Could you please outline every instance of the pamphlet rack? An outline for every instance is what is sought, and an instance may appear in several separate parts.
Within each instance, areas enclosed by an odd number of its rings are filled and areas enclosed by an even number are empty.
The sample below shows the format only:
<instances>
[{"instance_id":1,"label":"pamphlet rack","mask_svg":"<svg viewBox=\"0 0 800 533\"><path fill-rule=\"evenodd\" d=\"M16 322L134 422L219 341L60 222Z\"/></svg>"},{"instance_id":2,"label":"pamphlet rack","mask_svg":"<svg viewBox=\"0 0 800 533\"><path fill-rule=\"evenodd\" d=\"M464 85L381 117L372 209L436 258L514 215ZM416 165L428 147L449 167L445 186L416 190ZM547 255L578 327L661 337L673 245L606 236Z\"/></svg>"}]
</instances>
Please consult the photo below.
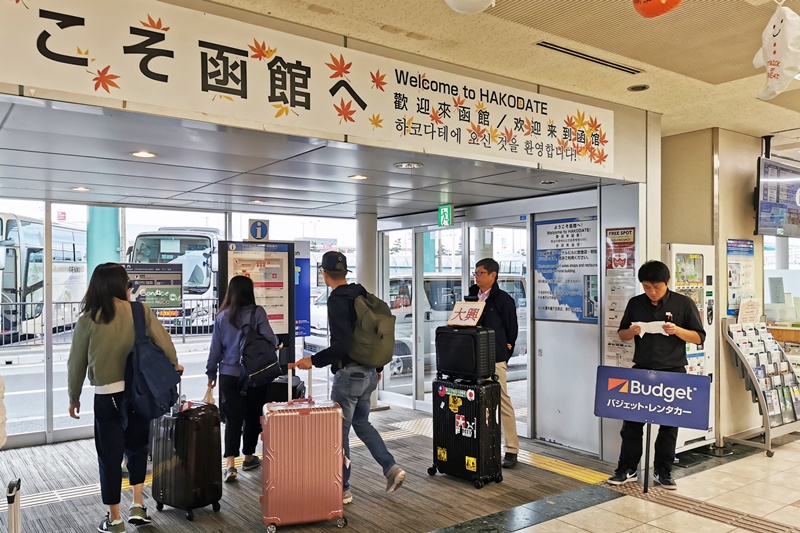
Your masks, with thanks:
<instances>
[{"instance_id":1,"label":"pamphlet rack","mask_svg":"<svg viewBox=\"0 0 800 533\"><path fill-rule=\"evenodd\" d=\"M762 418L761 426L732 435L723 437L725 442L739 444L765 450L768 457L774 456L772 440L781 436L800 431L800 397L788 402L784 401L775 406L775 395L780 396L779 389L789 389L792 400L798 391L798 381L791 364L780 345L765 328L751 330L754 336L740 333L735 337L730 327L738 327L733 319L723 319L723 327L724 335L732 351L733 361L739 372L740 377L744 380L746 389L751 392L753 402L757 404ZM745 353L740 343L745 340L761 342L772 347L771 351L758 353ZM764 366L775 364L775 372L766 377L761 376ZM765 355L769 362L765 363L759 359ZM778 369L782 366L789 371L781 373ZM792 385L785 385L794 382L794 393L791 393ZM762 437L761 441L752 439ZM780 384L774 386L773 381ZM745 347L745 351L752 351Z\"/></svg>"}]
</instances>

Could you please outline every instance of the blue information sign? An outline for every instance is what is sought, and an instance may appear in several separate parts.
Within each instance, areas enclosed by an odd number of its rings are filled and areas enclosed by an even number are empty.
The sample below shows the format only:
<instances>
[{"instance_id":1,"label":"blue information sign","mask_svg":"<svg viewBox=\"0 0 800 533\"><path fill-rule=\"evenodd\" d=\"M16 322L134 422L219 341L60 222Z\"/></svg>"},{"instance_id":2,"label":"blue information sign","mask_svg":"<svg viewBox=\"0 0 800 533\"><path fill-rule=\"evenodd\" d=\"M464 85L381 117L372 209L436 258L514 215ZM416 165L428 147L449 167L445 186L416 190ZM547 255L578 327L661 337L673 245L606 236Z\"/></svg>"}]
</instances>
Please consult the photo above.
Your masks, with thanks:
<instances>
[{"instance_id":1,"label":"blue information sign","mask_svg":"<svg viewBox=\"0 0 800 533\"><path fill-rule=\"evenodd\" d=\"M670 426L707 430L709 426L710 377L679 373L604 366L599 366L597 374L594 414L599 417L617 419Z\"/></svg>"}]
</instances>

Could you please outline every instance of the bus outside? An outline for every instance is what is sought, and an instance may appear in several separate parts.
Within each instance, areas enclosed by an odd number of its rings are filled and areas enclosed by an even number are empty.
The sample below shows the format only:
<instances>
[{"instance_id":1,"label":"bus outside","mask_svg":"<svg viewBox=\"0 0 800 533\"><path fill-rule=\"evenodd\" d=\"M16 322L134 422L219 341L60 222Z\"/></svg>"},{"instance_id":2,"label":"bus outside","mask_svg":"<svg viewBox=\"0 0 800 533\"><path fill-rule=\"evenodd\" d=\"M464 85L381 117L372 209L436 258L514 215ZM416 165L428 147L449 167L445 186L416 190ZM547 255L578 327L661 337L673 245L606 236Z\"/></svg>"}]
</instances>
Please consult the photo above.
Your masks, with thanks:
<instances>
[{"instance_id":1,"label":"bus outside","mask_svg":"<svg viewBox=\"0 0 800 533\"><path fill-rule=\"evenodd\" d=\"M0 340L3 344L43 334L44 276L44 224L42 220L0 212L0 271L2 275L2 336ZM77 320L81 301L87 286L86 243L86 229L53 223L52 229L52 276L54 311L53 326L55 330L71 327Z\"/></svg>"},{"instance_id":2,"label":"bus outside","mask_svg":"<svg viewBox=\"0 0 800 533\"><path fill-rule=\"evenodd\" d=\"M218 246L220 230L212 228L162 227L156 231L144 232L137 235L134 244L129 250L128 261L134 263L181 264L183 281L183 307L174 309L158 309L157 314L164 325L173 328L191 328L193 332L210 332L216 313L218 293L217 273L218 269Z\"/></svg>"}]
</instances>

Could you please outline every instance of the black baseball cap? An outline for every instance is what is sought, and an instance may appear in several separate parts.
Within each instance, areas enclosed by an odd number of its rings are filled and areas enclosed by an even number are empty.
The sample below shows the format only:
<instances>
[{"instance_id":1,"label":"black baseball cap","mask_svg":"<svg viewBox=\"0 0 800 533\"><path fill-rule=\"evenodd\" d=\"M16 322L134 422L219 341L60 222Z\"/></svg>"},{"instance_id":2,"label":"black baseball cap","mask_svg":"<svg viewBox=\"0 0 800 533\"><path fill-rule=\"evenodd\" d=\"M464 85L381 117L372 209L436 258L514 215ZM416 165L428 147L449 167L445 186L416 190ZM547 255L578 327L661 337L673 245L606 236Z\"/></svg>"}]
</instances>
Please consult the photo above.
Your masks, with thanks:
<instances>
[{"instance_id":1,"label":"black baseball cap","mask_svg":"<svg viewBox=\"0 0 800 533\"><path fill-rule=\"evenodd\" d=\"M321 265L323 270L331 272L350 272L347 267L347 262L346 258L342 253L334 251L329 251L322 256Z\"/></svg>"}]
</instances>

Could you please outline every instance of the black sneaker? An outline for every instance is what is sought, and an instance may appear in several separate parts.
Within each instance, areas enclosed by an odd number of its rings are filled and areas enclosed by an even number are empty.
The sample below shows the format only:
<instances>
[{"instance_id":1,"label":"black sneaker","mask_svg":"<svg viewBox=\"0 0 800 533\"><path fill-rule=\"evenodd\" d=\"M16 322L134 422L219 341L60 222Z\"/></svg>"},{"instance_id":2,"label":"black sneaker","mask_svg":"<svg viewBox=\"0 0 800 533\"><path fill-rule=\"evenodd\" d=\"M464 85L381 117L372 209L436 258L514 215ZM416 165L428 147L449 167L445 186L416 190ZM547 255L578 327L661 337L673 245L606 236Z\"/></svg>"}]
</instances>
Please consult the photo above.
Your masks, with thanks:
<instances>
[{"instance_id":1,"label":"black sneaker","mask_svg":"<svg viewBox=\"0 0 800 533\"><path fill-rule=\"evenodd\" d=\"M677 490L677 485L672 477L671 473L660 473L654 473L654 481L665 489L670 490Z\"/></svg>"},{"instance_id":2,"label":"black sneaker","mask_svg":"<svg viewBox=\"0 0 800 533\"><path fill-rule=\"evenodd\" d=\"M515 467L518 461L517 454L510 453L506 452L503 460L501 464L503 468L509 469Z\"/></svg>"},{"instance_id":3,"label":"black sneaker","mask_svg":"<svg viewBox=\"0 0 800 533\"><path fill-rule=\"evenodd\" d=\"M122 519L118 519L113 522L110 521L109 515L107 515L100 523L97 528L97 532L125 533L125 525Z\"/></svg>"},{"instance_id":4,"label":"black sneaker","mask_svg":"<svg viewBox=\"0 0 800 533\"><path fill-rule=\"evenodd\" d=\"M622 470L616 472L612 477L607 480L609 484L617 486L622 485L629 482L634 482L638 480L638 471L632 470Z\"/></svg>"}]
</instances>

